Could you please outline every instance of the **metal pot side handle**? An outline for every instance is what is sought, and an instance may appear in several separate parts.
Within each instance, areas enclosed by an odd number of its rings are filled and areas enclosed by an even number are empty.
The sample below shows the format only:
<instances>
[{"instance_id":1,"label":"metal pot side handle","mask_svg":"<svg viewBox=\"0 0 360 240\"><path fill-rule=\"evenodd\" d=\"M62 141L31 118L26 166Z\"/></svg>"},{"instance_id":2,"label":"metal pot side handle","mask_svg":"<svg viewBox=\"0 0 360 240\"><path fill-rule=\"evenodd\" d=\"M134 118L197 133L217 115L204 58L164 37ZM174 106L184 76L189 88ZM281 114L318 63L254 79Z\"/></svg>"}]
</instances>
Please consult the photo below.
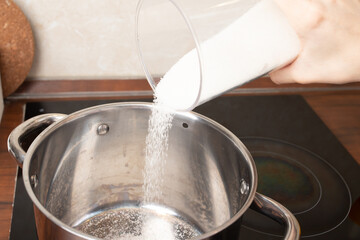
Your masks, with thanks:
<instances>
[{"instance_id":1,"label":"metal pot side handle","mask_svg":"<svg viewBox=\"0 0 360 240\"><path fill-rule=\"evenodd\" d=\"M25 157L27 148L29 147L31 143L35 138L38 135L49 126L55 122L59 121L68 116L64 114L53 113L45 114L36 116L24 122L15 128L9 135L7 143L9 152L16 161L19 166L22 167Z\"/></svg>"},{"instance_id":2,"label":"metal pot side handle","mask_svg":"<svg viewBox=\"0 0 360 240\"><path fill-rule=\"evenodd\" d=\"M284 240L298 240L300 237L300 226L297 220L291 212L286 208L279 203L261 194L256 193L252 204L250 208L265 215L282 224L286 225L286 230Z\"/></svg>"}]
</instances>

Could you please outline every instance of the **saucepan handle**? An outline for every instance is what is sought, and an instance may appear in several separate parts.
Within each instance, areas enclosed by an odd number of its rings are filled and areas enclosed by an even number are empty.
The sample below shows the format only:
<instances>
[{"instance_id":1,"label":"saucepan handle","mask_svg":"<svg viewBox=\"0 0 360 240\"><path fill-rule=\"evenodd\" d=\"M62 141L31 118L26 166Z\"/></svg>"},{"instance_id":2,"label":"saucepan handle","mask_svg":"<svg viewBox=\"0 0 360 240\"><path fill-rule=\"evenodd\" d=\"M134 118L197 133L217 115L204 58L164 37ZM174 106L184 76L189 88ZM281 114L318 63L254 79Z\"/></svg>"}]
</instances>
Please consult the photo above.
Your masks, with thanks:
<instances>
[{"instance_id":1,"label":"saucepan handle","mask_svg":"<svg viewBox=\"0 0 360 240\"><path fill-rule=\"evenodd\" d=\"M13 157L17 162L17 163L21 168L25 158L26 152L32 141L44 130L48 127L55 122L59 121L68 115L62 114L52 113L50 114L45 114L33 117L34 118L29 119L18 126L10 133L7 144L8 146L8 150Z\"/></svg>"},{"instance_id":2,"label":"saucepan handle","mask_svg":"<svg viewBox=\"0 0 360 240\"><path fill-rule=\"evenodd\" d=\"M267 216L273 219L278 222L286 225L286 231L284 239L287 240L298 240L300 237L300 226L297 220L291 212L279 203L259 193L256 193L252 204L250 208Z\"/></svg>"}]
</instances>

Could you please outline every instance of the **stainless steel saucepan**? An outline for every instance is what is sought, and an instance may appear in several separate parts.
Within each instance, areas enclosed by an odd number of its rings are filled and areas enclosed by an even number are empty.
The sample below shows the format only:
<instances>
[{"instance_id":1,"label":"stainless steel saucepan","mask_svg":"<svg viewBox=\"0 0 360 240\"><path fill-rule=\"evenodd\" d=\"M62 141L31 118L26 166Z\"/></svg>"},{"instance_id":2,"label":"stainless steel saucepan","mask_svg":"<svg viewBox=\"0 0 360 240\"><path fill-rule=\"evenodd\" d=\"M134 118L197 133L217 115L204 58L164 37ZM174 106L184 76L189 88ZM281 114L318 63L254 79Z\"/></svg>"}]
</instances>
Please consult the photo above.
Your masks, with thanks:
<instances>
[{"instance_id":1,"label":"stainless steel saucepan","mask_svg":"<svg viewBox=\"0 0 360 240\"><path fill-rule=\"evenodd\" d=\"M25 187L34 205L37 230L39 239L152 239L148 236L143 236L144 229L163 234L172 233L171 239L238 239L241 217L249 207L253 208L285 225L284 239L298 239L300 232L299 224L293 215L280 204L256 192L257 176L255 165L250 153L236 136L219 124L201 115L191 112L173 112L174 118L169 137L169 145L166 164L163 171L162 198L155 203L143 204L143 180L145 139L148 132L148 118L155 105L147 103L115 103L85 109L69 115L57 114L45 114L29 119L13 130L8 139L8 149L22 167Z\"/></svg>"}]
</instances>

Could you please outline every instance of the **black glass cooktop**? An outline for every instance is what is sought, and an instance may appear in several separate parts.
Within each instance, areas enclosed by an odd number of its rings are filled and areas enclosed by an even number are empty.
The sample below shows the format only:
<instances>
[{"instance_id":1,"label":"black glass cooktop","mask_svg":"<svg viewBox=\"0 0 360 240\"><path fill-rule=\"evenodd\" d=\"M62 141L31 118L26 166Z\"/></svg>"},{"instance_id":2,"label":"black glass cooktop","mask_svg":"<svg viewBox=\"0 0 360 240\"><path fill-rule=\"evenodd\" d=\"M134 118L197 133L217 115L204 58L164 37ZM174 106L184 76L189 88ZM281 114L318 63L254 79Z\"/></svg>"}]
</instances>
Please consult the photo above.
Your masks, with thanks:
<instances>
[{"instance_id":1,"label":"black glass cooktop","mask_svg":"<svg viewBox=\"0 0 360 240\"><path fill-rule=\"evenodd\" d=\"M349 216L349 212L358 217L360 213L353 208L353 203L360 198L360 167L332 133L317 116L301 96L238 96L220 97L198 107L194 110L218 122L230 130L241 139L252 154L256 163L259 179L259 183L257 191L274 199L281 203L293 213L301 225L302 239L316 240L347 239L360 239L360 223L352 220ZM25 191L23 184L20 169L18 175L10 237L11 240L26 239L37 239L33 213L32 204ZM244 215L239 233L240 239L281 239L284 230L282 226L262 215L249 209ZM43 113L69 113L92 106L112 102L111 100L94 100L90 101L44 102L27 103L25 117L27 119Z\"/></svg>"}]
</instances>

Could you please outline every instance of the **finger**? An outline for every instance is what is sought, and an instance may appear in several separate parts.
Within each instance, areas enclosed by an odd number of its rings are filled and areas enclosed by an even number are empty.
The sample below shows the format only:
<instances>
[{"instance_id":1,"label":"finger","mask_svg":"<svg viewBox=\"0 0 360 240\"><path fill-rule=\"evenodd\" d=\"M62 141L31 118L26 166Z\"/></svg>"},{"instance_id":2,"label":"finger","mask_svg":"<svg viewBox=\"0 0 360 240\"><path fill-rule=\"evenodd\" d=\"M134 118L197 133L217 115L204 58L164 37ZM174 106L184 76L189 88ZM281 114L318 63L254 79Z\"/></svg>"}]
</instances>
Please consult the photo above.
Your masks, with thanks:
<instances>
[{"instance_id":1,"label":"finger","mask_svg":"<svg viewBox=\"0 0 360 240\"><path fill-rule=\"evenodd\" d=\"M277 84L294 83L295 83L295 81L292 75L291 67L289 66L287 67L285 67L278 70L275 70L269 73L269 75L272 81Z\"/></svg>"}]
</instances>

